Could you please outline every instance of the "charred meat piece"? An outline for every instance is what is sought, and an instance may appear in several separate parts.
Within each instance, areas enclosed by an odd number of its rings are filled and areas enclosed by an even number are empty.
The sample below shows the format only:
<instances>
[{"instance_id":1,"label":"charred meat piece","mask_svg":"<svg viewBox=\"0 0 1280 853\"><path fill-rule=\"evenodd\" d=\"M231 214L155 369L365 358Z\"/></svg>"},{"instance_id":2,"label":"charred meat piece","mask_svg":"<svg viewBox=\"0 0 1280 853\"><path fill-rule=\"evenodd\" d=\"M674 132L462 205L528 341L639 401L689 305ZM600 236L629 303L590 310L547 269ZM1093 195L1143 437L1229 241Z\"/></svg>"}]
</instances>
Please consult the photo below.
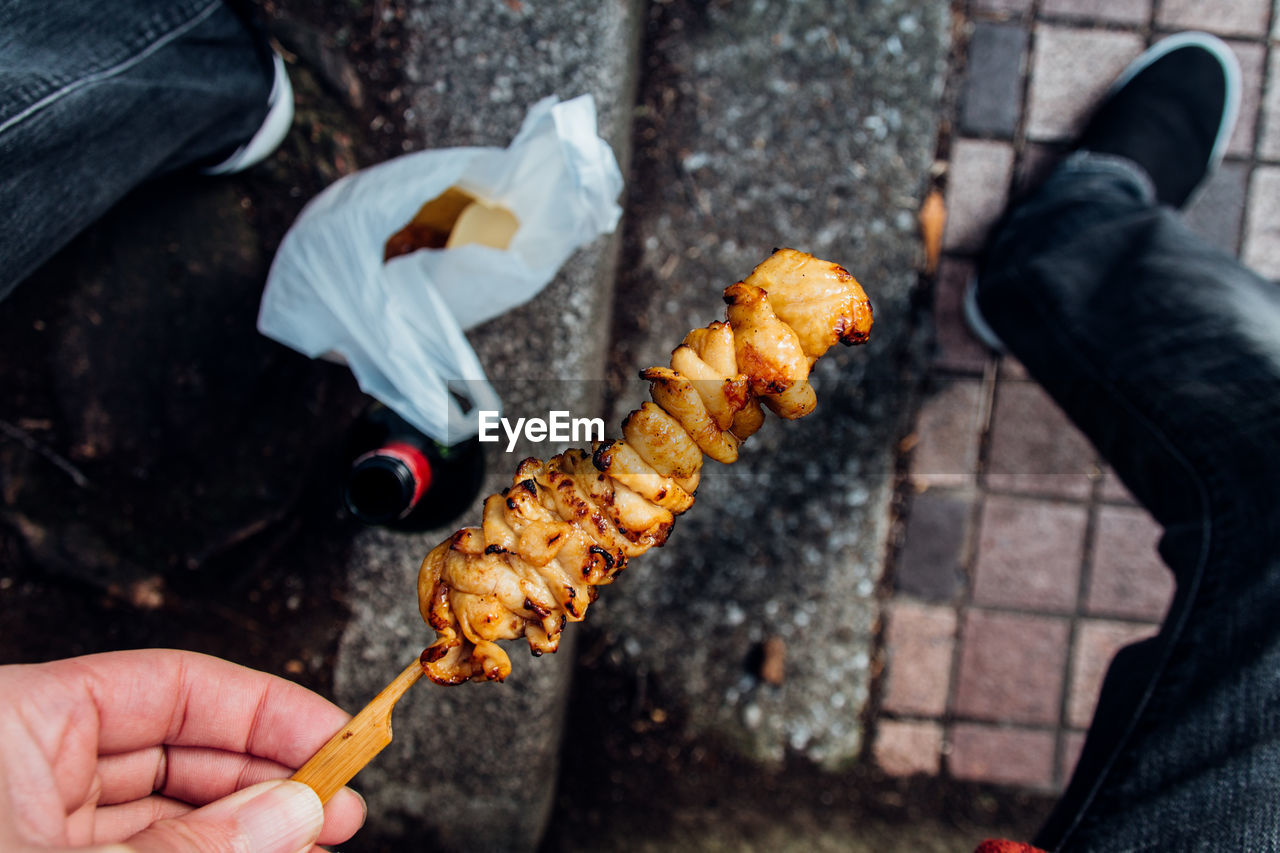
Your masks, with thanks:
<instances>
[{"instance_id":1,"label":"charred meat piece","mask_svg":"<svg viewBox=\"0 0 1280 853\"><path fill-rule=\"evenodd\" d=\"M792 249L779 249L748 277L724 290L728 321L693 330L673 352L670 367L651 367L640 374L651 383L652 400L623 419L623 438L596 444L592 453L572 449L545 461L527 458L518 467L509 490L486 499L481 527L462 529L427 554L417 579L420 611L438 637L421 655L426 674L440 684L504 679L511 671L510 659L496 641L524 637L534 655L556 651L565 624L582 620L598 586L612 582L627 560L665 542L677 517L693 504L704 454L725 464L737 460L739 445L762 426L763 406L790 420L812 412L817 400L808 380L811 365L835 343L854 344L867 341L872 321L871 306L858 282L840 266Z\"/></svg>"}]
</instances>

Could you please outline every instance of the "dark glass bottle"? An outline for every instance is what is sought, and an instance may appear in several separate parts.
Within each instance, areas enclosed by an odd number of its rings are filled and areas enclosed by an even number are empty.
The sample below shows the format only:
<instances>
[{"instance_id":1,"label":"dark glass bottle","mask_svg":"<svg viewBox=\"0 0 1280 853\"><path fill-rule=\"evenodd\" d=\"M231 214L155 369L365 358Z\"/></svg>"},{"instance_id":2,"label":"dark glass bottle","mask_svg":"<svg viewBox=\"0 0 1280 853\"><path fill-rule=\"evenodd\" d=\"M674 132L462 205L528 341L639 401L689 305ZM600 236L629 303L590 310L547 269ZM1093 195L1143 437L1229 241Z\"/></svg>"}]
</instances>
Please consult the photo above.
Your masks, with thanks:
<instances>
[{"instance_id":1,"label":"dark glass bottle","mask_svg":"<svg viewBox=\"0 0 1280 853\"><path fill-rule=\"evenodd\" d=\"M476 437L451 446L443 445L424 435L383 404L374 402L353 427L351 442L352 463L345 488L345 504L352 516L365 523L409 531L439 527L455 519L467 510L483 483L484 467L483 452Z\"/></svg>"}]
</instances>

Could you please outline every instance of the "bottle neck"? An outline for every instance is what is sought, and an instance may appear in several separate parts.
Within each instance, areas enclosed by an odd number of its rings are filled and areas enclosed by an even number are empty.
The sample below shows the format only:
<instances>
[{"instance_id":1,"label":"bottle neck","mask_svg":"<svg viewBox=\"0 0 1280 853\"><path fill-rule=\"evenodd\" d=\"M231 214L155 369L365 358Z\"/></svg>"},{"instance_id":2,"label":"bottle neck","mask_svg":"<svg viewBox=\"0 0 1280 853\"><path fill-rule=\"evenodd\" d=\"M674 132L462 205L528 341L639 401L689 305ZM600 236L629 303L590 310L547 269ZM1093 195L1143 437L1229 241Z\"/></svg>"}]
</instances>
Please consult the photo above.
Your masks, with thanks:
<instances>
[{"instance_id":1,"label":"bottle neck","mask_svg":"<svg viewBox=\"0 0 1280 853\"><path fill-rule=\"evenodd\" d=\"M401 520L410 514L430 488L433 477L431 463L421 449L408 442L391 440L380 447L357 458L353 464L347 485L346 498L347 508L361 521L371 524L385 524Z\"/></svg>"}]
</instances>

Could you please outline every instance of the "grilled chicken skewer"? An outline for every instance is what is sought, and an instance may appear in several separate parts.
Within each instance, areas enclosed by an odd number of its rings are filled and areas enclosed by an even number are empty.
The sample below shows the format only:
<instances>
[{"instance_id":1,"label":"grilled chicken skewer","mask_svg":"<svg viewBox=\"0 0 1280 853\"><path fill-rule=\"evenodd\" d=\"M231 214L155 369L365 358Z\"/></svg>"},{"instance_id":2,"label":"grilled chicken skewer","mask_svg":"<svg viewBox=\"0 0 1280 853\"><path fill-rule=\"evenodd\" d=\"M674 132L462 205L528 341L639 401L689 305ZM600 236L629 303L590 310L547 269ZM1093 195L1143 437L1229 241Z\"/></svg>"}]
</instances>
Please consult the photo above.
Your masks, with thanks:
<instances>
[{"instance_id":1,"label":"grilled chicken skewer","mask_svg":"<svg viewBox=\"0 0 1280 853\"><path fill-rule=\"evenodd\" d=\"M481 527L462 528L426 555L418 579L419 607L438 637L420 656L425 675L440 684L506 679L512 667L508 656L496 641L525 637L534 656L555 651L565 624L582 620L600 585L610 583L631 558L665 542L677 516L692 506L704 455L723 463L735 462L740 444L762 426L765 407L787 420L811 413L817 402L808 378L811 365L835 343L858 344L867 341L872 321L871 306L858 282L840 266L792 249L781 249L757 266L750 276L724 290L728 320L693 330L673 352L669 367L652 367L640 373L651 384L651 400L623 419L623 438L597 444L592 452L571 449L546 461L528 458L518 465L511 487L485 500Z\"/></svg>"},{"instance_id":2,"label":"grilled chicken skewer","mask_svg":"<svg viewBox=\"0 0 1280 853\"><path fill-rule=\"evenodd\" d=\"M423 674L440 684L506 679L511 661L496 641L525 637L534 655L555 651L565 624L582 620L600 585L610 583L631 558L665 542L676 517L692 506L704 455L726 464L736 460L740 444L763 425L763 406L789 420L808 414L817 402L807 379L811 365L835 343L865 343L872 323L871 306L857 281L841 267L792 249L778 250L745 279L724 290L728 319L691 331L673 352L670 365L642 371L654 398L623 419L623 438L598 444L592 454L573 449L546 461L526 459L518 466L511 488L486 499L481 527L461 529L426 555L418 576L421 615L438 633L434 642L292 777L313 787L325 802L392 740L390 717L394 705Z\"/></svg>"}]
</instances>

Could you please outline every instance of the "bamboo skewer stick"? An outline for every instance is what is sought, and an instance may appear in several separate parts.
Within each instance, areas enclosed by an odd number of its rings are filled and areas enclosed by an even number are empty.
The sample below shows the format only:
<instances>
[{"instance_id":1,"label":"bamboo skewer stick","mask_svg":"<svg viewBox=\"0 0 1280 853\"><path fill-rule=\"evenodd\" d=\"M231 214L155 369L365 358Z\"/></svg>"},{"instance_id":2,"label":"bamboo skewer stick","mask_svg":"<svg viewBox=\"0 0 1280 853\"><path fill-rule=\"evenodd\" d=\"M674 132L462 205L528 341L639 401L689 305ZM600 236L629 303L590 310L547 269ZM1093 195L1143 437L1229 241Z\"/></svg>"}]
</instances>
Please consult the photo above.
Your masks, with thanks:
<instances>
[{"instance_id":1,"label":"bamboo skewer stick","mask_svg":"<svg viewBox=\"0 0 1280 853\"><path fill-rule=\"evenodd\" d=\"M396 702L425 674L421 662L416 661L406 668L336 734L290 778L308 784L319 796L322 803L326 803L392 740L391 714Z\"/></svg>"}]
</instances>

